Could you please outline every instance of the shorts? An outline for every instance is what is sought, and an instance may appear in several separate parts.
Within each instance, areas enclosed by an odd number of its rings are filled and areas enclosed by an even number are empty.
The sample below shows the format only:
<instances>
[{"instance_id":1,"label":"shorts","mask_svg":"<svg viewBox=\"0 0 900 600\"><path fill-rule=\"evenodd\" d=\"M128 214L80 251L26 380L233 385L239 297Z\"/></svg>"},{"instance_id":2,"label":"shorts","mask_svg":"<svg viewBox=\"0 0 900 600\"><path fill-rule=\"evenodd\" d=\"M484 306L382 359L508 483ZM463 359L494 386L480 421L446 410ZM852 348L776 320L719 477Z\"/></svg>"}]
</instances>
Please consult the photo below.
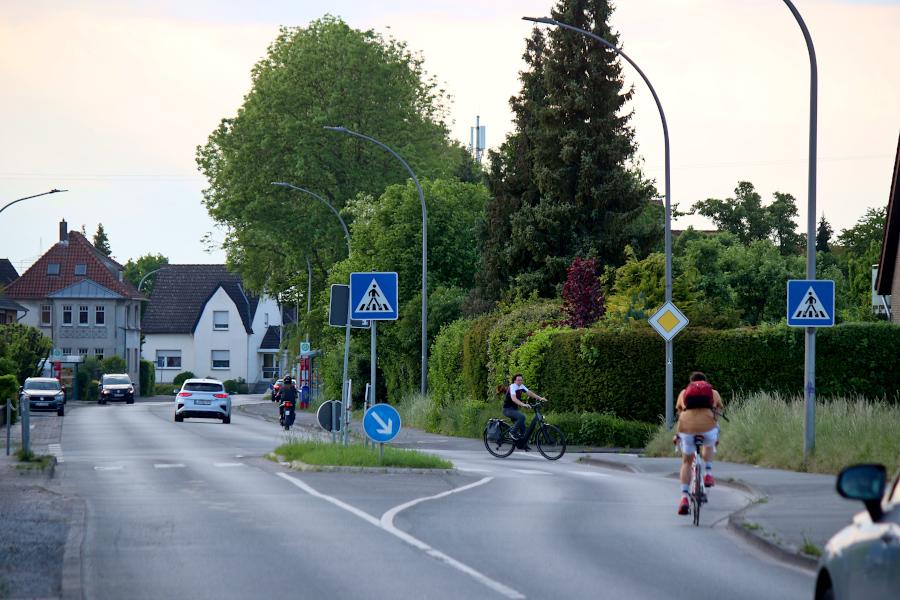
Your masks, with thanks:
<instances>
[{"instance_id":1,"label":"shorts","mask_svg":"<svg viewBox=\"0 0 900 600\"><path fill-rule=\"evenodd\" d=\"M714 452L718 441L719 426L701 434L685 433L678 433L680 441L680 446L683 454L693 454L695 449L694 436L697 435L703 435L704 439L703 446L708 447L712 447Z\"/></svg>"}]
</instances>

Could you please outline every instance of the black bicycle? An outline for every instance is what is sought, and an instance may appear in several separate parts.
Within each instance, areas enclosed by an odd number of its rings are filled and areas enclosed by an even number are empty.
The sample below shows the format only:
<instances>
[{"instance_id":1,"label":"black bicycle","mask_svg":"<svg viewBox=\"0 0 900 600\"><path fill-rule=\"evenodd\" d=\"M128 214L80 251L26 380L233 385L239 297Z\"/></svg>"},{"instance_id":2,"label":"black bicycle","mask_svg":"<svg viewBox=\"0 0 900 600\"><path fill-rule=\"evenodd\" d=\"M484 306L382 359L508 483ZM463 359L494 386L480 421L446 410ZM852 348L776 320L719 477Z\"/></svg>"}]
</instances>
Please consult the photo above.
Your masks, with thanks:
<instances>
[{"instance_id":1,"label":"black bicycle","mask_svg":"<svg viewBox=\"0 0 900 600\"><path fill-rule=\"evenodd\" d=\"M693 436L695 448L689 488L689 498L694 526L699 526L700 518L700 513L702 505L708 502L708 498L704 481L705 469L701 450L705 440L703 434L697 434ZM723 417L726 421L730 421L725 414L714 409L713 412L717 417Z\"/></svg>"},{"instance_id":2,"label":"black bicycle","mask_svg":"<svg viewBox=\"0 0 900 600\"><path fill-rule=\"evenodd\" d=\"M509 456L522 441L534 443L542 456L549 460L557 460L564 455L566 448L566 440L562 431L556 426L546 423L540 409L544 402L538 401L530 405L535 412L531 422L522 438L517 438L513 435L510 423L503 419L493 418L488 421L484 429L483 438L485 447L494 457L503 458Z\"/></svg>"}]
</instances>

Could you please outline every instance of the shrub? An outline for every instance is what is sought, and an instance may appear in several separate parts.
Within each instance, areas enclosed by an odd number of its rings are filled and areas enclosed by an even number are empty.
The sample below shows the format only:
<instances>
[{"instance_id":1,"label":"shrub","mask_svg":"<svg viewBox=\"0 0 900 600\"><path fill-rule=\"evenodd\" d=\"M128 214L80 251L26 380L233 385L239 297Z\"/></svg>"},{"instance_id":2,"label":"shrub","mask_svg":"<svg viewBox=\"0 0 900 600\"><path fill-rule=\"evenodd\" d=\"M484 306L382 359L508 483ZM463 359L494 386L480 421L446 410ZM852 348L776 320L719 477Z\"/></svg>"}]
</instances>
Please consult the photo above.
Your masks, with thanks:
<instances>
[{"instance_id":1,"label":"shrub","mask_svg":"<svg viewBox=\"0 0 900 600\"><path fill-rule=\"evenodd\" d=\"M196 377L192 372L188 371L184 371L175 376L172 383L174 386L181 387L184 382L188 379L191 379Z\"/></svg>"},{"instance_id":2,"label":"shrub","mask_svg":"<svg viewBox=\"0 0 900 600\"><path fill-rule=\"evenodd\" d=\"M104 373L127 373L127 365L125 359L117 355L113 355L105 358L101 363L101 368Z\"/></svg>"},{"instance_id":3,"label":"shrub","mask_svg":"<svg viewBox=\"0 0 900 600\"><path fill-rule=\"evenodd\" d=\"M85 394L81 398L88 401L99 401L99 381L93 378L86 387Z\"/></svg>"},{"instance_id":4,"label":"shrub","mask_svg":"<svg viewBox=\"0 0 900 600\"><path fill-rule=\"evenodd\" d=\"M488 388L487 393L491 393L496 386L507 383L514 371L510 363L510 358L514 350L521 345L536 331L561 318L560 302L555 301L538 301L515 306L506 313L498 317L488 336Z\"/></svg>"},{"instance_id":5,"label":"shrub","mask_svg":"<svg viewBox=\"0 0 900 600\"><path fill-rule=\"evenodd\" d=\"M18 415L18 392L19 384L15 375L11 374L0 375L0 423L5 424L6 414L6 403L10 401L12 409L11 418L11 423L16 423Z\"/></svg>"},{"instance_id":6,"label":"shrub","mask_svg":"<svg viewBox=\"0 0 900 600\"><path fill-rule=\"evenodd\" d=\"M566 316L566 325L576 328L587 327L602 317L605 311L604 300L600 287L597 262L595 258L587 259L576 257L570 265L567 271L567 278L563 288L562 295L564 300L563 309Z\"/></svg>"},{"instance_id":7,"label":"shrub","mask_svg":"<svg viewBox=\"0 0 900 600\"><path fill-rule=\"evenodd\" d=\"M155 395L160 396L171 396L177 390L182 386L178 385L165 383L158 383L160 384L155 384L154 389Z\"/></svg>"},{"instance_id":8,"label":"shrub","mask_svg":"<svg viewBox=\"0 0 900 600\"><path fill-rule=\"evenodd\" d=\"M245 394L249 393L249 387L243 378L238 378L234 380L224 380L223 385L226 392L232 395L237 394Z\"/></svg>"},{"instance_id":9,"label":"shrub","mask_svg":"<svg viewBox=\"0 0 900 600\"><path fill-rule=\"evenodd\" d=\"M494 390L489 384L489 377L488 366L489 362L488 347L488 337L499 316L496 314L483 316L472 321L463 338L463 346L461 372L465 396L473 398L493 398Z\"/></svg>"},{"instance_id":10,"label":"shrub","mask_svg":"<svg viewBox=\"0 0 900 600\"><path fill-rule=\"evenodd\" d=\"M141 396L153 396L155 393L154 389L155 379L155 362L145 360L141 360L139 373L140 391Z\"/></svg>"},{"instance_id":11,"label":"shrub","mask_svg":"<svg viewBox=\"0 0 900 600\"><path fill-rule=\"evenodd\" d=\"M472 323L467 319L458 319L442 328L432 347L429 363L429 388L436 401L442 405L452 401L465 393L461 367L463 360L463 349L465 333Z\"/></svg>"}]
</instances>

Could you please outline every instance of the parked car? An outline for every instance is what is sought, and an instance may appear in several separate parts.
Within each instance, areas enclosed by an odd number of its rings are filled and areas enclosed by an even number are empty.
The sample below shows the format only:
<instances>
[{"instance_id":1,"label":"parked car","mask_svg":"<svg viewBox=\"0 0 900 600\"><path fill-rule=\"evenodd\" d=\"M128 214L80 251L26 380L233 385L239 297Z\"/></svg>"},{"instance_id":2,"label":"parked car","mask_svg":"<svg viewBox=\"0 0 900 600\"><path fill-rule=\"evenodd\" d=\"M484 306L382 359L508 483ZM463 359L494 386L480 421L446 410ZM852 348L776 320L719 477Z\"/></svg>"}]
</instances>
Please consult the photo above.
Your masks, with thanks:
<instances>
[{"instance_id":1,"label":"parked car","mask_svg":"<svg viewBox=\"0 0 900 600\"><path fill-rule=\"evenodd\" d=\"M64 416L66 399L65 391L57 379L49 377L32 377L26 379L20 390L20 401L28 398L31 411L56 411L58 416Z\"/></svg>"},{"instance_id":2,"label":"parked car","mask_svg":"<svg viewBox=\"0 0 900 600\"><path fill-rule=\"evenodd\" d=\"M199 379L189 379L184 382L181 389L176 396L176 409L174 417L175 422L182 422L184 418L220 418L224 424L229 424L231 420L231 399L222 382L214 379Z\"/></svg>"},{"instance_id":3,"label":"parked car","mask_svg":"<svg viewBox=\"0 0 900 600\"><path fill-rule=\"evenodd\" d=\"M129 404L134 404L134 386L128 374L105 374L101 377L99 396L99 404L105 404L109 401L117 400L124 401Z\"/></svg>"},{"instance_id":4,"label":"parked car","mask_svg":"<svg viewBox=\"0 0 900 600\"><path fill-rule=\"evenodd\" d=\"M852 523L835 534L828 542L819 563L815 592L815 600L839 600L862 599L870 600L893 599L900 597L900 473L886 492L887 474L885 466L872 464L861 464L848 467L841 471L837 479L837 491L842 497L862 501L868 509L855 515Z\"/></svg>"}]
</instances>

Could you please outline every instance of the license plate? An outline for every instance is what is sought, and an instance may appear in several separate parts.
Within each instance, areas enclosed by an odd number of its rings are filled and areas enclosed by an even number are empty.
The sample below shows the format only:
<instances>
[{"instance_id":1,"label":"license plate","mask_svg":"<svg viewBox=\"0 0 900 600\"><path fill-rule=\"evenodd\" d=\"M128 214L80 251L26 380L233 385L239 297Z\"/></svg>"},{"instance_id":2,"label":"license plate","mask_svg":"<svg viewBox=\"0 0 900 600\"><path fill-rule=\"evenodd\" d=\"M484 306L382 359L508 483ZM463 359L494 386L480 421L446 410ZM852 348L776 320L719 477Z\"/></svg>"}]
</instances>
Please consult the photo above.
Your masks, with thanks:
<instances>
[{"instance_id":1,"label":"license plate","mask_svg":"<svg viewBox=\"0 0 900 600\"><path fill-rule=\"evenodd\" d=\"M196 400L195 404L196 403L198 405L210 405L212 401L208 400Z\"/></svg>"},{"instance_id":2,"label":"license plate","mask_svg":"<svg viewBox=\"0 0 900 600\"><path fill-rule=\"evenodd\" d=\"M123 395L123 392L119 391L117 391L113 393L115 394L113 395L119 396Z\"/></svg>"},{"instance_id":3,"label":"license plate","mask_svg":"<svg viewBox=\"0 0 900 600\"><path fill-rule=\"evenodd\" d=\"M40 407L44 407L48 406L48 403L46 402L33 402L34 405Z\"/></svg>"}]
</instances>

